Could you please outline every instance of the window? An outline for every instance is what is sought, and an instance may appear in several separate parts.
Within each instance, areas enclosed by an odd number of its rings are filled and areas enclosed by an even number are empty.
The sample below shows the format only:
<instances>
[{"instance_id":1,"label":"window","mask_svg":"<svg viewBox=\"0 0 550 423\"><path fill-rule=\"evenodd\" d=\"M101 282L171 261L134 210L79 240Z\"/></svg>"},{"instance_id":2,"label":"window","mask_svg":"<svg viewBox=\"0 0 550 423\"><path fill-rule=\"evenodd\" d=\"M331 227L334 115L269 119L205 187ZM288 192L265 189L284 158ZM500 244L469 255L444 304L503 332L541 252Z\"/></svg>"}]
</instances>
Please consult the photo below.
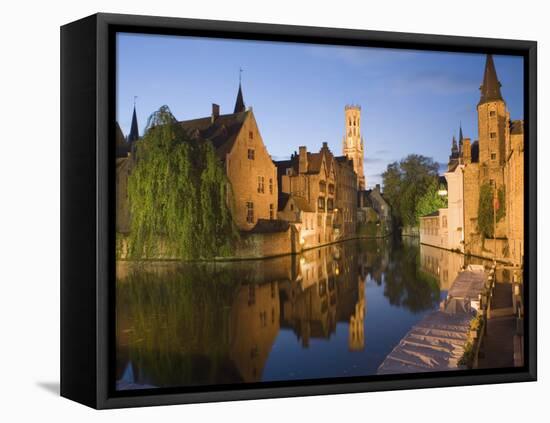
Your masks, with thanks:
<instances>
[{"instance_id":1,"label":"window","mask_svg":"<svg viewBox=\"0 0 550 423\"><path fill-rule=\"evenodd\" d=\"M322 225L322 217L319 213L317 216L317 223L318 227L321 227Z\"/></svg>"},{"instance_id":2,"label":"window","mask_svg":"<svg viewBox=\"0 0 550 423\"><path fill-rule=\"evenodd\" d=\"M491 160L496 160L496 153L492 152L494 153L491 153Z\"/></svg>"},{"instance_id":3,"label":"window","mask_svg":"<svg viewBox=\"0 0 550 423\"><path fill-rule=\"evenodd\" d=\"M443 228L447 228L447 218L448 217L444 216L442 218L442 226Z\"/></svg>"},{"instance_id":4,"label":"window","mask_svg":"<svg viewBox=\"0 0 550 423\"><path fill-rule=\"evenodd\" d=\"M253 131L249 131L249 140L253 140Z\"/></svg>"},{"instance_id":5,"label":"window","mask_svg":"<svg viewBox=\"0 0 550 423\"><path fill-rule=\"evenodd\" d=\"M271 204L269 206L269 217L272 221L274 218L274 206L275 205Z\"/></svg>"},{"instance_id":6,"label":"window","mask_svg":"<svg viewBox=\"0 0 550 423\"><path fill-rule=\"evenodd\" d=\"M273 178L270 178L269 181L269 193L272 194L273 194Z\"/></svg>"},{"instance_id":7,"label":"window","mask_svg":"<svg viewBox=\"0 0 550 423\"><path fill-rule=\"evenodd\" d=\"M319 197L318 200L318 210L321 211L325 211L325 198L323 197Z\"/></svg>"},{"instance_id":8,"label":"window","mask_svg":"<svg viewBox=\"0 0 550 423\"><path fill-rule=\"evenodd\" d=\"M495 180L494 179L490 179L490 181L489 181L491 186L495 186Z\"/></svg>"},{"instance_id":9,"label":"window","mask_svg":"<svg viewBox=\"0 0 550 423\"><path fill-rule=\"evenodd\" d=\"M293 211L294 211L294 204L290 204L290 210Z\"/></svg>"},{"instance_id":10,"label":"window","mask_svg":"<svg viewBox=\"0 0 550 423\"><path fill-rule=\"evenodd\" d=\"M492 139L496 138L496 132L491 132L490 134L490 138Z\"/></svg>"},{"instance_id":11,"label":"window","mask_svg":"<svg viewBox=\"0 0 550 423\"><path fill-rule=\"evenodd\" d=\"M257 189L258 193L264 193L265 191L264 180L266 179L262 176L258 176L258 187Z\"/></svg>"},{"instance_id":12,"label":"window","mask_svg":"<svg viewBox=\"0 0 550 423\"><path fill-rule=\"evenodd\" d=\"M491 110L489 114L491 118L492 117L495 117L496 115L496 111L492 110Z\"/></svg>"},{"instance_id":13,"label":"window","mask_svg":"<svg viewBox=\"0 0 550 423\"><path fill-rule=\"evenodd\" d=\"M255 158L255 150L253 149L248 149L248 159L250 160L254 160Z\"/></svg>"},{"instance_id":14,"label":"window","mask_svg":"<svg viewBox=\"0 0 550 423\"><path fill-rule=\"evenodd\" d=\"M320 181L319 184L319 188L320 192L325 193L326 191L326 182L324 181Z\"/></svg>"},{"instance_id":15,"label":"window","mask_svg":"<svg viewBox=\"0 0 550 423\"><path fill-rule=\"evenodd\" d=\"M246 202L247 214L247 218L246 216L247 223L254 223L254 207L253 202Z\"/></svg>"},{"instance_id":16,"label":"window","mask_svg":"<svg viewBox=\"0 0 550 423\"><path fill-rule=\"evenodd\" d=\"M328 198L330 199L327 199L327 211L332 211L334 207L334 200L332 198Z\"/></svg>"},{"instance_id":17,"label":"window","mask_svg":"<svg viewBox=\"0 0 550 423\"><path fill-rule=\"evenodd\" d=\"M332 194L333 195L335 191L335 187L334 184L329 184L328 186L328 190L329 194Z\"/></svg>"}]
</instances>

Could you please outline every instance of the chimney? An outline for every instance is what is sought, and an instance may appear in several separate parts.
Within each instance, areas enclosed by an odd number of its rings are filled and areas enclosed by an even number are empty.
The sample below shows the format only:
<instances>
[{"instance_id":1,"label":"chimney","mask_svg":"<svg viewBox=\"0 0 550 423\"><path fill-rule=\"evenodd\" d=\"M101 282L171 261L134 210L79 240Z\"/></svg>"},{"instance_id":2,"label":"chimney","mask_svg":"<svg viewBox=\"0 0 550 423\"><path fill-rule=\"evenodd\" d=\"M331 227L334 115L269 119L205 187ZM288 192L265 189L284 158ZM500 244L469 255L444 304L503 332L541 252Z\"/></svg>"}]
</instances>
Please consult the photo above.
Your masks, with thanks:
<instances>
[{"instance_id":1,"label":"chimney","mask_svg":"<svg viewBox=\"0 0 550 423\"><path fill-rule=\"evenodd\" d=\"M379 192L380 194L380 184L376 184L375 187L375 191Z\"/></svg>"},{"instance_id":2,"label":"chimney","mask_svg":"<svg viewBox=\"0 0 550 423\"><path fill-rule=\"evenodd\" d=\"M213 103L212 105L212 109L211 122L212 123L219 117L220 113L220 106L217 104Z\"/></svg>"},{"instance_id":3,"label":"chimney","mask_svg":"<svg viewBox=\"0 0 550 423\"><path fill-rule=\"evenodd\" d=\"M467 164L471 163L471 142L470 138L464 138L463 143L462 149L462 153L463 163Z\"/></svg>"},{"instance_id":4,"label":"chimney","mask_svg":"<svg viewBox=\"0 0 550 423\"><path fill-rule=\"evenodd\" d=\"M328 149L328 146L327 142L323 142L322 144L322 148L324 149Z\"/></svg>"},{"instance_id":5,"label":"chimney","mask_svg":"<svg viewBox=\"0 0 550 423\"><path fill-rule=\"evenodd\" d=\"M304 146L300 146L299 149L299 173L305 173L308 171L308 167L307 148Z\"/></svg>"}]
</instances>

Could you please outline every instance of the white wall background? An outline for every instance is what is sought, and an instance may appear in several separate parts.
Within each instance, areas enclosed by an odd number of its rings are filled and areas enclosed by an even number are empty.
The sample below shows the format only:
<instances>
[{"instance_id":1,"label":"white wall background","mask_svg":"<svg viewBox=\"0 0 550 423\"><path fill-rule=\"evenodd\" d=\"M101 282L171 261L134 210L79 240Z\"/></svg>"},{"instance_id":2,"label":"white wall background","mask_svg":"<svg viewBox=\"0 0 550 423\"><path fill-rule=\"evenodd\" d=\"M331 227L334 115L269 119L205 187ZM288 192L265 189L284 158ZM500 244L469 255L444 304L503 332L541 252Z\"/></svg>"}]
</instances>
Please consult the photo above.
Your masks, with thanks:
<instances>
[{"instance_id":1,"label":"white wall background","mask_svg":"<svg viewBox=\"0 0 550 423\"><path fill-rule=\"evenodd\" d=\"M550 293L546 286L549 272L544 263L550 252L548 244L541 242L550 236L546 217L550 211L546 186L550 181L543 158L539 175L539 382L531 383L270 400L96 412L55 395L59 377L59 26L98 11L200 18L473 36L530 39L539 41L539 157L550 157L548 134L550 67L548 16L544 2L527 0L519 1L390 1L301 2L297 0L245 1L238 0L174 1L40 1L13 0L3 2L0 44L0 264L0 421L20 421L117 421L121 419L162 422L177 419L187 421L294 421L301 418L310 421L437 421L462 422L466 420L543 421L548 410L548 338L543 331L548 328Z\"/></svg>"}]
</instances>

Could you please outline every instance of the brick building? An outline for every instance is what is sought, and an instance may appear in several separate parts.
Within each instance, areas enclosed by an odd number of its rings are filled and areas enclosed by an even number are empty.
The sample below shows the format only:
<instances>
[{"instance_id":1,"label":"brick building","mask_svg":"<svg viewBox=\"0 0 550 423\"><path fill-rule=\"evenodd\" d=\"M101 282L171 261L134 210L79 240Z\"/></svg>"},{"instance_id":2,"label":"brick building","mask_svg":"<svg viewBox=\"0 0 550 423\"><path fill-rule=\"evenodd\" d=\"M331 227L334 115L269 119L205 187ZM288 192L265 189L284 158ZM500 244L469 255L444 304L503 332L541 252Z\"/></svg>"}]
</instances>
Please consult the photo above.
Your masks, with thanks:
<instances>
[{"instance_id":1,"label":"brick building","mask_svg":"<svg viewBox=\"0 0 550 423\"><path fill-rule=\"evenodd\" d=\"M356 234L357 226L357 193L358 191L357 178L352 160L345 156L335 156L336 182L336 191L334 217L334 226L335 236L344 238L352 236Z\"/></svg>"},{"instance_id":2,"label":"brick building","mask_svg":"<svg viewBox=\"0 0 550 423\"><path fill-rule=\"evenodd\" d=\"M219 105L213 104L211 116L179 122L192 139L204 140L212 142L217 154L224 165L227 176L232 186L232 197L228 202L231 209L233 218L238 228L245 231L251 230L260 219L271 220L276 219L278 190L277 181L277 171L266 148L259 130L252 108L246 109L244 103L240 84L234 113L221 115Z\"/></svg>"},{"instance_id":3,"label":"brick building","mask_svg":"<svg viewBox=\"0 0 550 423\"><path fill-rule=\"evenodd\" d=\"M321 150L317 153L310 153L305 146L299 147L299 154L294 153L289 160L274 162L277 167L278 185L281 193L288 194L288 198L293 202L280 203L279 210L284 213L292 210L293 204L299 207L304 216L310 218L314 217L313 226L308 219L301 226L309 228L307 232L301 230L300 241L304 248L325 244L334 241L333 221L336 197L336 166L334 158L328 147L327 143L323 143ZM284 202L286 196L281 195L280 199Z\"/></svg>"},{"instance_id":4,"label":"brick building","mask_svg":"<svg viewBox=\"0 0 550 423\"><path fill-rule=\"evenodd\" d=\"M441 209L449 212L448 248L457 249L468 254L501 259L517 264L522 264L524 251L524 217L523 213L524 197L524 133L522 120L511 120L510 113L502 96L492 55L487 55L479 102L477 106L478 130L478 140L473 142L468 138L463 138L461 129L458 146L453 139L448 169L445 175L448 183L449 209ZM492 186L493 192L504 191L505 204L496 203L497 207L505 209L505 216L496 223L495 239L484 239L478 228L480 189L484 185ZM421 233L421 241L431 245Z\"/></svg>"},{"instance_id":5,"label":"brick building","mask_svg":"<svg viewBox=\"0 0 550 423\"><path fill-rule=\"evenodd\" d=\"M486 250L491 256L509 260L517 264L522 263L523 249L523 194L524 188L523 165L523 150L524 146L523 129L523 121L511 120L509 111L500 91L501 84L498 79L492 55L488 55L482 84L480 88L481 94L477 107L478 119L478 159L465 148L462 154L464 166L465 251L482 256ZM488 240L483 244L477 225L478 221L479 193L480 187L485 184L491 185L495 191L503 188L506 204L498 205L505 208L505 217L496 224L496 242ZM493 251L495 243L497 250Z\"/></svg>"}]
</instances>

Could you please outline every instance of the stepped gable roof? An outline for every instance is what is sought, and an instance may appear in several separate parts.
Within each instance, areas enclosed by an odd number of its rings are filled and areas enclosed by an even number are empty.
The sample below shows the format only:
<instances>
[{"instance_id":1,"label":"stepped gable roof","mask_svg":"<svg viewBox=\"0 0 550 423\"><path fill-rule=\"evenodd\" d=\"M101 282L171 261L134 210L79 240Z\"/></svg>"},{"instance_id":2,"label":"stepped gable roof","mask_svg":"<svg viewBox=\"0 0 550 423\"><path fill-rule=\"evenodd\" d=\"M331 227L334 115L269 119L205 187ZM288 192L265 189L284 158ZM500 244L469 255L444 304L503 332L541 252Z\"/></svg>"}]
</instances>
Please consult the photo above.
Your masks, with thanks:
<instances>
[{"instance_id":1,"label":"stepped gable roof","mask_svg":"<svg viewBox=\"0 0 550 423\"><path fill-rule=\"evenodd\" d=\"M219 157L224 161L226 154L230 152L246 118L250 112L247 111L238 113L220 115L214 119L210 116L196 119L178 122L187 133L189 137L196 140L211 141Z\"/></svg>"},{"instance_id":2,"label":"stepped gable roof","mask_svg":"<svg viewBox=\"0 0 550 423\"><path fill-rule=\"evenodd\" d=\"M481 94L479 105L480 104L492 101L503 100L500 89L501 85L498 79L492 55L487 55L483 81L480 88Z\"/></svg>"},{"instance_id":3,"label":"stepped gable roof","mask_svg":"<svg viewBox=\"0 0 550 423\"><path fill-rule=\"evenodd\" d=\"M522 120L515 120L511 122L510 131L511 134L514 135L524 134L524 121Z\"/></svg>"}]
</instances>

